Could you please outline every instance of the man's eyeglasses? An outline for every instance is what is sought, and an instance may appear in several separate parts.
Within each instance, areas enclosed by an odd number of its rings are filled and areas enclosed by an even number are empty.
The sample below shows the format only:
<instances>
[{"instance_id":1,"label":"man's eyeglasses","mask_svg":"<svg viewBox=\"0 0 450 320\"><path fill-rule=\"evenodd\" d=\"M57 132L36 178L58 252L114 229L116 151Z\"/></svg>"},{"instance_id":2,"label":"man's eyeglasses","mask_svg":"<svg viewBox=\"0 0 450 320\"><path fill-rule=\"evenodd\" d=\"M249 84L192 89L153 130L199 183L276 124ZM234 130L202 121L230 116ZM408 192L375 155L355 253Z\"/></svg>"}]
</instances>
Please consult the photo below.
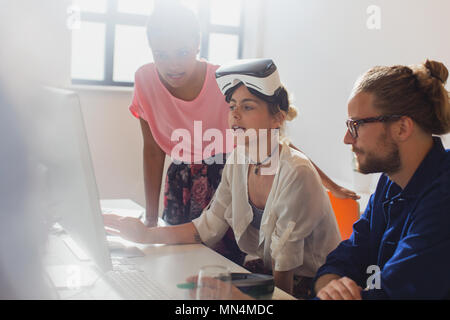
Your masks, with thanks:
<instances>
[{"instance_id":1,"label":"man's eyeglasses","mask_svg":"<svg viewBox=\"0 0 450 320\"><path fill-rule=\"evenodd\" d=\"M357 130L360 125L366 123L382 122L386 122L391 120L393 119L397 119L403 117L400 115L388 115L384 116L374 117L359 119L355 120L351 119L346 120L346 124L349 131L351 135L354 139L358 137L358 133Z\"/></svg>"}]
</instances>

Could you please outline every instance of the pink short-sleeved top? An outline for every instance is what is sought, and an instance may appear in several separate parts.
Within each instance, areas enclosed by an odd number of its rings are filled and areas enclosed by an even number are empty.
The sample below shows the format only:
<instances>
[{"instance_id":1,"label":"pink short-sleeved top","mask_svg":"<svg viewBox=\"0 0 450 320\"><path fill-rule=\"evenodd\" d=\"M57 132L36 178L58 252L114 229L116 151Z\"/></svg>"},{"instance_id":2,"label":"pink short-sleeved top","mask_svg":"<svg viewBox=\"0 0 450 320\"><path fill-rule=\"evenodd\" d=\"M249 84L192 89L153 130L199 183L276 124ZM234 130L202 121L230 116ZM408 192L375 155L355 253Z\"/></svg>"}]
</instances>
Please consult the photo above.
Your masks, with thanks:
<instances>
[{"instance_id":1,"label":"pink short-sleeved top","mask_svg":"<svg viewBox=\"0 0 450 320\"><path fill-rule=\"evenodd\" d=\"M205 82L199 94L193 101L187 101L176 98L170 93L160 80L154 63L144 65L135 72L135 84L133 100L129 108L133 115L144 120L148 123L154 139L165 153L175 159L192 163L208 158L215 154L231 152L233 148L232 142L226 143L226 130L228 126L228 116L229 106L215 81L215 70L220 66L207 63Z\"/></svg>"}]
</instances>

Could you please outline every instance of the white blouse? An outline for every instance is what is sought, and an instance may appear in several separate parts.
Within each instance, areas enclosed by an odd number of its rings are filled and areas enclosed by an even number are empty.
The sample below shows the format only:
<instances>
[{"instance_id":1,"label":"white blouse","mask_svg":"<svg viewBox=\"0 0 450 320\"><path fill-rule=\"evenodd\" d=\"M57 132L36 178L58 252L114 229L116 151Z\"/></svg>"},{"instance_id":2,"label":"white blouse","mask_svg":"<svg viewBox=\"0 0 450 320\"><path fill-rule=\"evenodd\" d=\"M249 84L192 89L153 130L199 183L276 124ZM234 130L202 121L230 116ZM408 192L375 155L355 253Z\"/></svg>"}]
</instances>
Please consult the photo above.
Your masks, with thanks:
<instances>
[{"instance_id":1,"label":"white blouse","mask_svg":"<svg viewBox=\"0 0 450 320\"><path fill-rule=\"evenodd\" d=\"M304 154L283 144L280 154L279 163L265 207L259 233L259 243L255 243L254 229L250 224L253 218L252 208L249 203L247 181L249 164L230 164L230 159L234 159L236 149L231 153L223 170L221 181L210 204L199 217L192 221L205 245L211 246L222 238L230 225L233 230L239 247L243 252L261 257L266 267L271 269L273 259L276 271L286 271L295 269L295 274L308 277L313 277L320 266L324 264L326 257L339 243L341 238L328 196L314 167Z\"/></svg>"}]
</instances>

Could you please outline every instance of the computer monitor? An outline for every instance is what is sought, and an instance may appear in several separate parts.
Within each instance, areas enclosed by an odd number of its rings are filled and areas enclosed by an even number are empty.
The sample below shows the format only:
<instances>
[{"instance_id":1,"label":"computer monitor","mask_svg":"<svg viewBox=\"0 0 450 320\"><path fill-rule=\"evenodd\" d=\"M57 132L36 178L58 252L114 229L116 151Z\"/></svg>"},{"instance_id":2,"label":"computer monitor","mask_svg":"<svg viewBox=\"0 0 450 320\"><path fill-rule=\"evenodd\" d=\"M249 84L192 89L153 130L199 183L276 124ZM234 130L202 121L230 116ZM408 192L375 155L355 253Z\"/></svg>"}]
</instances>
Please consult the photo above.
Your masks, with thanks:
<instances>
[{"instance_id":1,"label":"computer monitor","mask_svg":"<svg viewBox=\"0 0 450 320\"><path fill-rule=\"evenodd\" d=\"M95 263L104 272L112 269L112 263L107 243L96 182L86 133L78 95L74 92L55 88L45 88L42 102L32 110L35 119L36 131L32 144L34 169L37 182L34 189L38 191L41 199L40 208L44 208L50 216L51 220L58 222L77 244Z\"/></svg>"}]
</instances>

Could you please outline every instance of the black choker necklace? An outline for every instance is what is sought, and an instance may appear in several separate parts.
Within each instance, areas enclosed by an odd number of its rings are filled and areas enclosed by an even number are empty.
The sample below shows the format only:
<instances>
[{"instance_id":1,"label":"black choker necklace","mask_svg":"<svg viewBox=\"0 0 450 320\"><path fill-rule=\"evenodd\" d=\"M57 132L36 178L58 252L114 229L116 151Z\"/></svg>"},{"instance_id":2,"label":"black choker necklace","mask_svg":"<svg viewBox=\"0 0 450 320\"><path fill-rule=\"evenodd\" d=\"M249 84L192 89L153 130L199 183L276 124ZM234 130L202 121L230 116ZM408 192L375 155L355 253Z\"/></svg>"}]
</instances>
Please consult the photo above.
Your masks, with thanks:
<instances>
[{"instance_id":1,"label":"black choker necklace","mask_svg":"<svg viewBox=\"0 0 450 320\"><path fill-rule=\"evenodd\" d=\"M258 175L259 169L259 168L262 163L257 163L255 164L254 173L256 175Z\"/></svg>"},{"instance_id":2,"label":"black choker necklace","mask_svg":"<svg viewBox=\"0 0 450 320\"><path fill-rule=\"evenodd\" d=\"M260 166L264 164L271 158L275 151L278 147L278 144L272 151L272 153L265 159L263 161L254 163L255 167L254 170L254 174L257 175L258 175L260 167Z\"/></svg>"}]
</instances>

